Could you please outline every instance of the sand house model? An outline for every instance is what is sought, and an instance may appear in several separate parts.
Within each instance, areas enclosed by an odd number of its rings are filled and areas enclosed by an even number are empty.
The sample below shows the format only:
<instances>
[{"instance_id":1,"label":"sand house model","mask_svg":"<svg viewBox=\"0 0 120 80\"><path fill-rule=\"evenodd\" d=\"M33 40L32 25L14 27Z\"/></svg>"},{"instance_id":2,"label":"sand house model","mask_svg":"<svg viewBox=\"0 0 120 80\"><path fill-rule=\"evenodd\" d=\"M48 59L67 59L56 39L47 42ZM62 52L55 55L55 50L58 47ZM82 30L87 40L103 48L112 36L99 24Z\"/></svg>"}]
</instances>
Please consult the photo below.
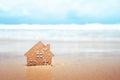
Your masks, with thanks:
<instances>
[{"instance_id":1,"label":"sand house model","mask_svg":"<svg viewBox=\"0 0 120 80\"><path fill-rule=\"evenodd\" d=\"M33 46L30 50L25 53L25 55L27 58L27 65L29 66L42 65L51 65L52 61L52 57L55 55L50 51L50 44L44 45L40 40L38 43Z\"/></svg>"}]
</instances>

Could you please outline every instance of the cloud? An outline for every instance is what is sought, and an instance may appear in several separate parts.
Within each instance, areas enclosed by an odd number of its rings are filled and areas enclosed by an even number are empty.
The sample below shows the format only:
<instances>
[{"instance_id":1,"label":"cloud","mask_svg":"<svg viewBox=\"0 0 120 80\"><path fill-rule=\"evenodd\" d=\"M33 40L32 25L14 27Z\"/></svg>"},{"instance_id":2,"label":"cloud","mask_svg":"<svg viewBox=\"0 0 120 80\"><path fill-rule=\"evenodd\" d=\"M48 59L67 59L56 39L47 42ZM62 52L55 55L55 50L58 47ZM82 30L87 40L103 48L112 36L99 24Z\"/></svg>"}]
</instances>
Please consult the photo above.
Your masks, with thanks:
<instances>
[{"instance_id":1,"label":"cloud","mask_svg":"<svg viewBox=\"0 0 120 80\"><path fill-rule=\"evenodd\" d=\"M24 9L23 10L23 15L29 15L30 14L28 10Z\"/></svg>"},{"instance_id":2,"label":"cloud","mask_svg":"<svg viewBox=\"0 0 120 80\"><path fill-rule=\"evenodd\" d=\"M75 21L79 20L81 21L85 20L89 22L91 22L88 20L93 20L93 22L98 22L101 20L105 20L109 21L110 19L114 19L119 20L115 18L117 17L116 16L120 18L119 14L120 12L120 8L119 10L120 4L119 6L120 1L118 0L9 0L11 1L5 0L1 0L0 3L0 10L3 10L6 14L5 14L0 13L0 16L6 16L6 15L7 14L7 16L18 17L19 16L26 16L32 19L32 18L37 20L41 20L45 19L46 21L48 20L50 21L51 19L61 21L66 21L73 20L73 17ZM99 21L98 20L99 18Z\"/></svg>"},{"instance_id":3,"label":"cloud","mask_svg":"<svg viewBox=\"0 0 120 80\"><path fill-rule=\"evenodd\" d=\"M91 1L85 0L84 3L81 3L80 6L78 2L78 6L73 9L76 9L78 15L81 16L81 15L88 16L99 17L104 16L102 17L109 16L110 16L116 13L116 11L117 13L119 9L118 5L119 6L118 2L120 1L116 0L93 0Z\"/></svg>"}]
</instances>

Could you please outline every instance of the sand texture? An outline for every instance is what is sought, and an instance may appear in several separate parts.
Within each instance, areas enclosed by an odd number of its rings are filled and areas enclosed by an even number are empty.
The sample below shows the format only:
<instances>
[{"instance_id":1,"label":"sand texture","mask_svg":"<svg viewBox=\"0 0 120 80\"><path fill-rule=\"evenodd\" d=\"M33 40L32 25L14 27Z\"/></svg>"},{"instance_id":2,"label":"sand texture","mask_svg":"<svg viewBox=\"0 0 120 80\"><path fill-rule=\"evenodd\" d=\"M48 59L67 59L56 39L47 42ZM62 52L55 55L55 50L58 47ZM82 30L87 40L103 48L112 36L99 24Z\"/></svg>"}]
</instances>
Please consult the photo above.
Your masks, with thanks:
<instances>
[{"instance_id":1,"label":"sand texture","mask_svg":"<svg viewBox=\"0 0 120 80\"><path fill-rule=\"evenodd\" d=\"M75 46L76 45L73 45L75 49L73 50L76 50L72 52L71 54L72 50L68 50L68 45L76 44L76 43L68 43L63 42L59 43L58 42L54 43L53 41L53 47L55 47L56 51L54 51L54 48L52 48L55 53L52 64L54 66L26 66L26 57L24 56L24 52L28 50L36 41L10 41L12 42L6 41L2 41L0 47L1 47L0 54L0 80L120 80L120 60L119 58L120 56L118 52L78 52L80 53L74 52L78 49L79 45L76 46L76 49ZM61 45L65 45L63 48L67 47L65 48L67 49L66 51L64 50L66 53L61 52L59 55L60 51L57 51L57 50L62 48ZM108 47L107 43L106 45L99 44L101 45L97 45L97 47L104 46ZM113 47L119 48L119 45L115 46ZM25 46L25 44L27 45L29 46ZM111 44L112 43L108 44L111 45ZM17 46L15 47L12 46ZM79 44L79 42L77 43ZM57 47L59 48L56 48Z\"/></svg>"}]
</instances>

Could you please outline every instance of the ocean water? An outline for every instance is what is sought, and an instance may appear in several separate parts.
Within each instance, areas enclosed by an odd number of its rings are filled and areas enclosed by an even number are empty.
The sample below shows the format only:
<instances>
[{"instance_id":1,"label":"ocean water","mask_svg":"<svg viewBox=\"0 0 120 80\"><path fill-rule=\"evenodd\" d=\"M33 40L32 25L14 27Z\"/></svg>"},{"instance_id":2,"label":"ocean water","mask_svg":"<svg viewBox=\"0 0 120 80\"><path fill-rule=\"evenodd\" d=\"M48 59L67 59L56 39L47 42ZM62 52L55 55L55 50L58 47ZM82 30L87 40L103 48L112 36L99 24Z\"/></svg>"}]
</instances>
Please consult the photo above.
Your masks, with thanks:
<instances>
[{"instance_id":1,"label":"ocean water","mask_svg":"<svg viewBox=\"0 0 120 80\"><path fill-rule=\"evenodd\" d=\"M0 38L3 39L20 39L24 40L22 39L29 40L52 40L67 41L89 41L98 40L103 41L101 40L106 41L104 40L113 41L119 41L120 39L120 30L64 30L48 29L37 29L39 30L35 29L37 30L17 29L0 29Z\"/></svg>"},{"instance_id":2,"label":"ocean water","mask_svg":"<svg viewBox=\"0 0 120 80\"><path fill-rule=\"evenodd\" d=\"M45 43L50 43L51 45L51 49L56 55L67 54L78 54L78 56L83 56L87 57L90 56L95 57L106 56L111 57L113 56L120 57L120 31L118 30L59 30L51 29L53 30L45 29L33 30L15 29L1 29L0 32L0 53L14 55L24 55L24 53L28 50L35 44L40 40L44 42Z\"/></svg>"}]
</instances>

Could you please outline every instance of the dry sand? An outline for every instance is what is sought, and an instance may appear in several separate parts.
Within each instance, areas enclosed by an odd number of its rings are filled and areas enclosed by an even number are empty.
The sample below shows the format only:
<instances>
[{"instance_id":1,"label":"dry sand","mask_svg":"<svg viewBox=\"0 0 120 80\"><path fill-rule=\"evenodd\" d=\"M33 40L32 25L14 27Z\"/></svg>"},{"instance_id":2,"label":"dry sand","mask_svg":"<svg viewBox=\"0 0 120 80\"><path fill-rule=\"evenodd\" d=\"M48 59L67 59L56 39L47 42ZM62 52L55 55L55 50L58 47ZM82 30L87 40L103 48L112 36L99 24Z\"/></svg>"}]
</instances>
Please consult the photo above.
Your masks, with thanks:
<instances>
[{"instance_id":1,"label":"dry sand","mask_svg":"<svg viewBox=\"0 0 120 80\"><path fill-rule=\"evenodd\" d=\"M57 55L53 60L53 66L26 66L25 58L21 57L13 58L6 58L8 59L3 58L1 59L0 64L1 65L0 70L0 80L120 80L120 64L119 59L100 59L95 59L91 58L76 60L70 60L69 57L66 61L66 59L60 60L62 59L57 58Z\"/></svg>"}]
</instances>

